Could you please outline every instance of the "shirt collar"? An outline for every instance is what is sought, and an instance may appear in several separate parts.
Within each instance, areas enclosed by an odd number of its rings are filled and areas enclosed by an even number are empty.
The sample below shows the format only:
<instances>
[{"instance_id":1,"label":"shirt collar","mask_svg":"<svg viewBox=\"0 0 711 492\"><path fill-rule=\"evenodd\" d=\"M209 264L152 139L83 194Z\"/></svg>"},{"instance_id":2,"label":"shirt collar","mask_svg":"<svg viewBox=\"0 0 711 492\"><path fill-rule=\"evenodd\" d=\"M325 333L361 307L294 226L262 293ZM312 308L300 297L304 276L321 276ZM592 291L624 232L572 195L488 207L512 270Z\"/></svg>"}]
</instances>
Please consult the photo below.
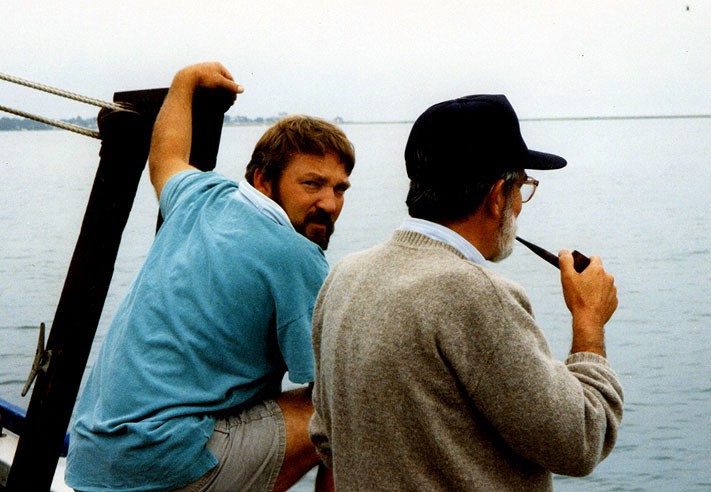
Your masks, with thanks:
<instances>
[{"instance_id":1,"label":"shirt collar","mask_svg":"<svg viewBox=\"0 0 711 492\"><path fill-rule=\"evenodd\" d=\"M235 198L239 200L252 205L262 214L268 218L281 225L289 227L293 230L294 228L288 216L281 206L249 184L245 179L239 182L237 191L235 193Z\"/></svg>"},{"instance_id":2,"label":"shirt collar","mask_svg":"<svg viewBox=\"0 0 711 492\"><path fill-rule=\"evenodd\" d=\"M486 260L480 252L468 241L451 229L436 223L422 219L407 217L399 228L401 230L407 230L420 233L430 238L447 244L453 247L462 254L470 261L482 265L486 265Z\"/></svg>"}]
</instances>

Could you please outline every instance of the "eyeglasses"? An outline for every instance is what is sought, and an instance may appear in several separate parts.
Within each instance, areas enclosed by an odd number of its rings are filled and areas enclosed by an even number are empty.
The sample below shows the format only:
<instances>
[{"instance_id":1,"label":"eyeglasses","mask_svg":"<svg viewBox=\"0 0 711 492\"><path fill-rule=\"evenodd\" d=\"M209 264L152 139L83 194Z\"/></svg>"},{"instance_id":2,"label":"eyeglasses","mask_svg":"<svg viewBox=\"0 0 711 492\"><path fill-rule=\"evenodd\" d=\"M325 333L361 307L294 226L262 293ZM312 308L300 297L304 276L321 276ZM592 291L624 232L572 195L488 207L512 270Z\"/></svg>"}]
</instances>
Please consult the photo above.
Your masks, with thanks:
<instances>
[{"instance_id":1,"label":"eyeglasses","mask_svg":"<svg viewBox=\"0 0 711 492\"><path fill-rule=\"evenodd\" d=\"M539 184L539 181L528 176L526 176L520 188L522 203L526 203L531 200Z\"/></svg>"}]
</instances>

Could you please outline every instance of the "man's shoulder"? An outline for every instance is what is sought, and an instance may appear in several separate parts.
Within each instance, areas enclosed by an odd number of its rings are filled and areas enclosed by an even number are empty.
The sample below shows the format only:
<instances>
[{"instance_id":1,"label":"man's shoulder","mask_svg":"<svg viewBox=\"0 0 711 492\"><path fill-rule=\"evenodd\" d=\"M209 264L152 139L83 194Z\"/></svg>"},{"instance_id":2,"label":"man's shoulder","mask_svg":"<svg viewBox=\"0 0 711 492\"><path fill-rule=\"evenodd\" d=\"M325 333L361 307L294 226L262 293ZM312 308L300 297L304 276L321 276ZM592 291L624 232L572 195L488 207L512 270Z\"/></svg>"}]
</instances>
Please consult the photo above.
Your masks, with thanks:
<instances>
[{"instance_id":1,"label":"man's shoulder","mask_svg":"<svg viewBox=\"0 0 711 492\"><path fill-rule=\"evenodd\" d=\"M528 303L527 295L524 288L516 282L501 275L486 265L475 264L470 262L464 262L467 266L461 268L459 273L461 277L451 274L454 282L467 280L478 289L478 294L494 295L501 299L505 299Z\"/></svg>"},{"instance_id":2,"label":"man's shoulder","mask_svg":"<svg viewBox=\"0 0 711 492\"><path fill-rule=\"evenodd\" d=\"M202 171L195 169L191 169L187 170L184 170L173 175L166 184L166 188L169 186L173 188L197 183L206 185L223 183L228 183L237 186L236 182L215 171Z\"/></svg>"},{"instance_id":3,"label":"man's shoulder","mask_svg":"<svg viewBox=\"0 0 711 492\"><path fill-rule=\"evenodd\" d=\"M277 223L254 210L244 224L248 229L247 234L240 234L239 246L234 253L242 260L250 261L262 274L285 281L289 279L304 278L315 279L320 284L328 274L329 264L322 249L314 243L291 228Z\"/></svg>"},{"instance_id":4,"label":"man's shoulder","mask_svg":"<svg viewBox=\"0 0 711 492\"><path fill-rule=\"evenodd\" d=\"M419 271L423 279L422 285L434 293L440 293L447 304L460 303L464 306L478 306L491 302L498 305L509 304L517 304L530 308L530 302L524 288L514 281L503 276L491 269L489 265L481 264L470 261L442 248L430 254L419 258L417 262L411 264L411 268Z\"/></svg>"},{"instance_id":5,"label":"man's shoulder","mask_svg":"<svg viewBox=\"0 0 711 492\"><path fill-rule=\"evenodd\" d=\"M450 292L495 289L514 290L521 289L516 284L497 275L488 268L465 259L450 246L425 238L426 245L404 244L395 237L387 241L343 257L333 268L333 272L347 278L353 275L359 276L358 272L367 272L369 278L387 277L404 289L412 289L418 286L433 291Z\"/></svg>"},{"instance_id":6,"label":"man's shoulder","mask_svg":"<svg viewBox=\"0 0 711 492\"><path fill-rule=\"evenodd\" d=\"M189 197L195 197L209 190L221 190L229 192L237 188L237 183L214 171L205 172L194 169L179 172L172 176L166 183L160 195L160 206L163 211L168 211Z\"/></svg>"}]
</instances>

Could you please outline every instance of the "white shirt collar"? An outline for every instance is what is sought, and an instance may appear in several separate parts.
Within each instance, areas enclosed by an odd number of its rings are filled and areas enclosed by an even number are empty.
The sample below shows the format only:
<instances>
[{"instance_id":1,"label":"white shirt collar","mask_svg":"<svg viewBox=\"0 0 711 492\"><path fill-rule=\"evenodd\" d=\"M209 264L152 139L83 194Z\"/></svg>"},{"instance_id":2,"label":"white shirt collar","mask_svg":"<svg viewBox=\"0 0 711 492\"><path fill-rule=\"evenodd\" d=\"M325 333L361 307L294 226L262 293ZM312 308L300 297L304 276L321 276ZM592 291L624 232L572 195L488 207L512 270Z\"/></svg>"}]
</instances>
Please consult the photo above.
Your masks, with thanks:
<instances>
[{"instance_id":1,"label":"white shirt collar","mask_svg":"<svg viewBox=\"0 0 711 492\"><path fill-rule=\"evenodd\" d=\"M239 182L237 191L235 193L235 198L252 205L258 209L260 213L277 223L288 227L294 229L292 224L288 216L281 206L249 184L245 179Z\"/></svg>"},{"instance_id":2,"label":"white shirt collar","mask_svg":"<svg viewBox=\"0 0 711 492\"><path fill-rule=\"evenodd\" d=\"M401 230L407 230L420 233L430 238L447 244L455 248L469 260L477 264L486 265L486 260L480 252L468 241L454 231L444 226L427 220L409 217L407 217L399 228Z\"/></svg>"}]
</instances>

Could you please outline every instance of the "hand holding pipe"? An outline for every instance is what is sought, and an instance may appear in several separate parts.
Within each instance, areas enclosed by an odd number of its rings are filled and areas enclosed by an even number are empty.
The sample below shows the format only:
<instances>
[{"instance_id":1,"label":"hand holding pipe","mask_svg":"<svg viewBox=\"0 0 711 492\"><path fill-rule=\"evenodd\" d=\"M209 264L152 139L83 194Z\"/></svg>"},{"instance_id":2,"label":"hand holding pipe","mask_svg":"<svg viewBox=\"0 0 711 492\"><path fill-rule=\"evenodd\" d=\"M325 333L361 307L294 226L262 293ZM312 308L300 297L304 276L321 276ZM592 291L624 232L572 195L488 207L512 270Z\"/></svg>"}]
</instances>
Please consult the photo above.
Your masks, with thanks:
<instances>
[{"instance_id":1,"label":"hand holding pipe","mask_svg":"<svg viewBox=\"0 0 711 492\"><path fill-rule=\"evenodd\" d=\"M559 260L557 256L550 252L517 236L516 239L523 244L540 257L557 268L559 268ZM575 249L572 253L574 260L574 269L579 273L583 271L590 264L590 259Z\"/></svg>"}]
</instances>

